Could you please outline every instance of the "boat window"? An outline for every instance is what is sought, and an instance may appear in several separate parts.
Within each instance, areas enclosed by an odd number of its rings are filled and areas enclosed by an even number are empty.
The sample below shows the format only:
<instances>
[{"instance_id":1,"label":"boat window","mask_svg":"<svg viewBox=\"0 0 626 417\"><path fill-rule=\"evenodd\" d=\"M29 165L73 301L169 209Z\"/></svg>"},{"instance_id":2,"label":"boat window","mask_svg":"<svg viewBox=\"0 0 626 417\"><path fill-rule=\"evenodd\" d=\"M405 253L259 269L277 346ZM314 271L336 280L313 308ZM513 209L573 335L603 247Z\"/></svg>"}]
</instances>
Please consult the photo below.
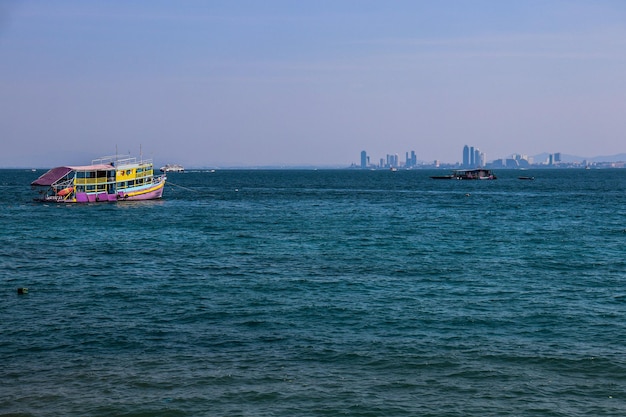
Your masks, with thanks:
<instances>
[{"instance_id":1,"label":"boat window","mask_svg":"<svg viewBox=\"0 0 626 417\"><path fill-rule=\"evenodd\" d=\"M86 178L86 173L83 171L77 171L76 174L76 178L82 179Z\"/></svg>"},{"instance_id":2,"label":"boat window","mask_svg":"<svg viewBox=\"0 0 626 417\"><path fill-rule=\"evenodd\" d=\"M86 187L86 191L89 192L94 192L95 190L95 186L93 185L87 185Z\"/></svg>"}]
</instances>

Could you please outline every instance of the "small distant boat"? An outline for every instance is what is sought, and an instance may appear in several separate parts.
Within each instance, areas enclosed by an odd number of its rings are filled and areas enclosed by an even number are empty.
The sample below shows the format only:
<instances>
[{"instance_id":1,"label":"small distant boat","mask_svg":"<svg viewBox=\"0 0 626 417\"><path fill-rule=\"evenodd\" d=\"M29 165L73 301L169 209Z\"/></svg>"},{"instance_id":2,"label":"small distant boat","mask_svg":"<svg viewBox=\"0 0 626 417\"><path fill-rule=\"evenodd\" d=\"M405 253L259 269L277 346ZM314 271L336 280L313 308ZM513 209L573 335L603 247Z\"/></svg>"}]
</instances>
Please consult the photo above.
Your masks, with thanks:
<instances>
[{"instance_id":1,"label":"small distant boat","mask_svg":"<svg viewBox=\"0 0 626 417\"><path fill-rule=\"evenodd\" d=\"M165 173L170 172L184 172L184 170L185 170L183 166L176 164L166 164L166 165L160 168L160 171Z\"/></svg>"},{"instance_id":2,"label":"small distant boat","mask_svg":"<svg viewBox=\"0 0 626 417\"><path fill-rule=\"evenodd\" d=\"M534 176L519 176L518 179L523 180L533 180L535 179Z\"/></svg>"},{"instance_id":3,"label":"small distant boat","mask_svg":"<svg viewBox=\"0 0 626 417\"><path fill-rule=\"evenodd\" d=\"M39 191L39 201L69 203L108 202L134 200L147 200L161 198L166 180L166 175L154 176L153 164L151 160L143 160L137 161L136 158L124 156L111 156L93 160L91 165L81 166L63 166L52 168L30 184Z\"/></svg>"},{"instance_id":4,"label":"small distant boat","mask_svg":"<svg viewBox=\"0 0 626 417\"><path fill-rule=\"evenodd\" d=\"M432 179L440 179L475 180L494 180L498 178L494 174L491 170L479 168L477 169L469 169L455 170L452 174L446 175L431 176Z\"/></svg>"}]
</instances>

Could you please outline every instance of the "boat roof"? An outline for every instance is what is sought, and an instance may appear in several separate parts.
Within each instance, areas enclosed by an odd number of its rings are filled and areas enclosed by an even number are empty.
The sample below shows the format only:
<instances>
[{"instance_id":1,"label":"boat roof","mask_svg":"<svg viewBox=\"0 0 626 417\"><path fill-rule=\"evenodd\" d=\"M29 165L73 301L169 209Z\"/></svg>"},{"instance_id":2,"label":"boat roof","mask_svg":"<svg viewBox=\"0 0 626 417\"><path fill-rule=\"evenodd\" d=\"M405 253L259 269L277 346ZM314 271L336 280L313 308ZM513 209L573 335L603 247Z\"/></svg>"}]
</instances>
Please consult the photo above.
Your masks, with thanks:
<instances>
[{"instance_id":1,"label":"boat roof","mask_svg":"<svg viewBox=\"0 0 626 417\"><path fill-rule=\"evenodd\" d=\"M482 171L487 172L491 171L491 169L483 168L474 168L470 169L458 169L454 171L457 172L477 172Z\"/></svg>"},{"instance_id":2,"label":"boat roof","mask_svg":"<svg viewBox=\"0 0 626 417\"><path fill-rule=\"evenodd\" d=\"M51 169L42 175L37 179L30 184L36 186L49 186L53 184L65 176L72 171L92 171L111 170L116 169L109 164L94 164L96 165L74 166L66 166L56 167Z\"/></svg>"}]
</instances>

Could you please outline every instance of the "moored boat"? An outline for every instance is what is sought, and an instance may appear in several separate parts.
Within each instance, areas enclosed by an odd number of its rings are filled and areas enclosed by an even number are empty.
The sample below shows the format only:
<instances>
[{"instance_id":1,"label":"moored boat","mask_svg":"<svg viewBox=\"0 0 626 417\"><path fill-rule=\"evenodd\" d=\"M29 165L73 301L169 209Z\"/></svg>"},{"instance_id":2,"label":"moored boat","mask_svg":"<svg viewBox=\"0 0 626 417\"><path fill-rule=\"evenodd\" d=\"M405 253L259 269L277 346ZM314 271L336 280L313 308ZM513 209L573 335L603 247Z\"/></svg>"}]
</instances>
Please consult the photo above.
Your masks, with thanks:
<instances>
[{"instance_id":1,"label":"moored boat","mask_svg":"<svg viewBox=\"0 0 626 417\"><path fill-rule=\"evenodd\" d=\"M71 203L106 202L134 200L147 200L161 198L166 180L166 175L155 176L152 160L138 160L134 157L122 156L124 157L110 156L93 160L91 165L79 166L63 166L52 168L30 184L40 192L37 200L50 202Z\"/></svg>"},{"instance_id":2,"label":"moored boat","mask_svg":"<svg viewBox=\"0 0 626 417\"><path fill-rule=\"evenodd\" d=\"M456 170L451 174L447 175L431 176L432 179L446 179L469 180L493 180L497 179L494 173L488 169L478 168L476 169L466 169Z\"/></svg>"}]
</instances>

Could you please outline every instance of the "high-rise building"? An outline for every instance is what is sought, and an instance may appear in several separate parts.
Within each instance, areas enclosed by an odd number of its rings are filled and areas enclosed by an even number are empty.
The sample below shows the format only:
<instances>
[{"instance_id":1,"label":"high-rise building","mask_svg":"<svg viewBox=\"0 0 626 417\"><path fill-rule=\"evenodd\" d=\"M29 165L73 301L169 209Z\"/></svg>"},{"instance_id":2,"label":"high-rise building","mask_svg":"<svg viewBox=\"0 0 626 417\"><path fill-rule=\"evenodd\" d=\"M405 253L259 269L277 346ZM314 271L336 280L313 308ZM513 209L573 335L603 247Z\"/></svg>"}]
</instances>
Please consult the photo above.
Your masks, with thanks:
<instances>
[{"instance_id":1,"label":"high-rise building","mask_svg":"<svg viewBox=\"0 0 626 417\"><path fill-rule=\"evenodd\" d=\"M475 168L475 151L473 146L471 146L470 149L470 157L469 166L473 168L474 166Z\"/></svg>"},{"instance_id":2,"label":"high-rise building","mask_svg":"<svg viewBox=\"0 0 626 417\"><path fill-rule=\"evenodd\" d=\"M360 163L361 168L366 168L367 166L367 154L365 150L364 149L361 153L361 165Z\"/></svg>"},{"instance_id":3,"label":"high-rise building","mask_svg":"<svg viewBox=\"0 0 626 417\"><path fill-rule=\"evenodd\" d=\"M406 155L405 163L405 167L410 168L410 167L414 167L417 165L416 154L414 150L412 150L409 156L409 152L407 151L405 155Z\"/></svg>"},{"instance_id":4,"label":"high-rise building","mask_svg":"<svg viewBox=\"0 0 626 417\"><path fill-rule=\"evenodd\" d=\"M390 167L390 168L394 167L394 168L399 166L399 158L398 154L390 155L392 154L387 154L386 159L386 167Z\"/></svg>"},{"instance_id":5,"label":"high-rise building","mask_svg":"<svg viewBox=\"0 0 626 417\"><path fill-rule=\"evenodd\" d=\"M468 145L465 145L463 149L463 167L469 167L470 161L470 156L469 152L470 152Z\"/></svg>"},{"instance_id":6,"label":"high-rise building","mask_svg":"<svg viewBox=\"0 0 626 417\"><path fill-rule=\"evenodd\" d=\"M474 160L472 166L473 168L478 167L482 167L483 165L481 159L481 153L479 149L475 147L474 152Z\"/></svg>"}]
</instances>

